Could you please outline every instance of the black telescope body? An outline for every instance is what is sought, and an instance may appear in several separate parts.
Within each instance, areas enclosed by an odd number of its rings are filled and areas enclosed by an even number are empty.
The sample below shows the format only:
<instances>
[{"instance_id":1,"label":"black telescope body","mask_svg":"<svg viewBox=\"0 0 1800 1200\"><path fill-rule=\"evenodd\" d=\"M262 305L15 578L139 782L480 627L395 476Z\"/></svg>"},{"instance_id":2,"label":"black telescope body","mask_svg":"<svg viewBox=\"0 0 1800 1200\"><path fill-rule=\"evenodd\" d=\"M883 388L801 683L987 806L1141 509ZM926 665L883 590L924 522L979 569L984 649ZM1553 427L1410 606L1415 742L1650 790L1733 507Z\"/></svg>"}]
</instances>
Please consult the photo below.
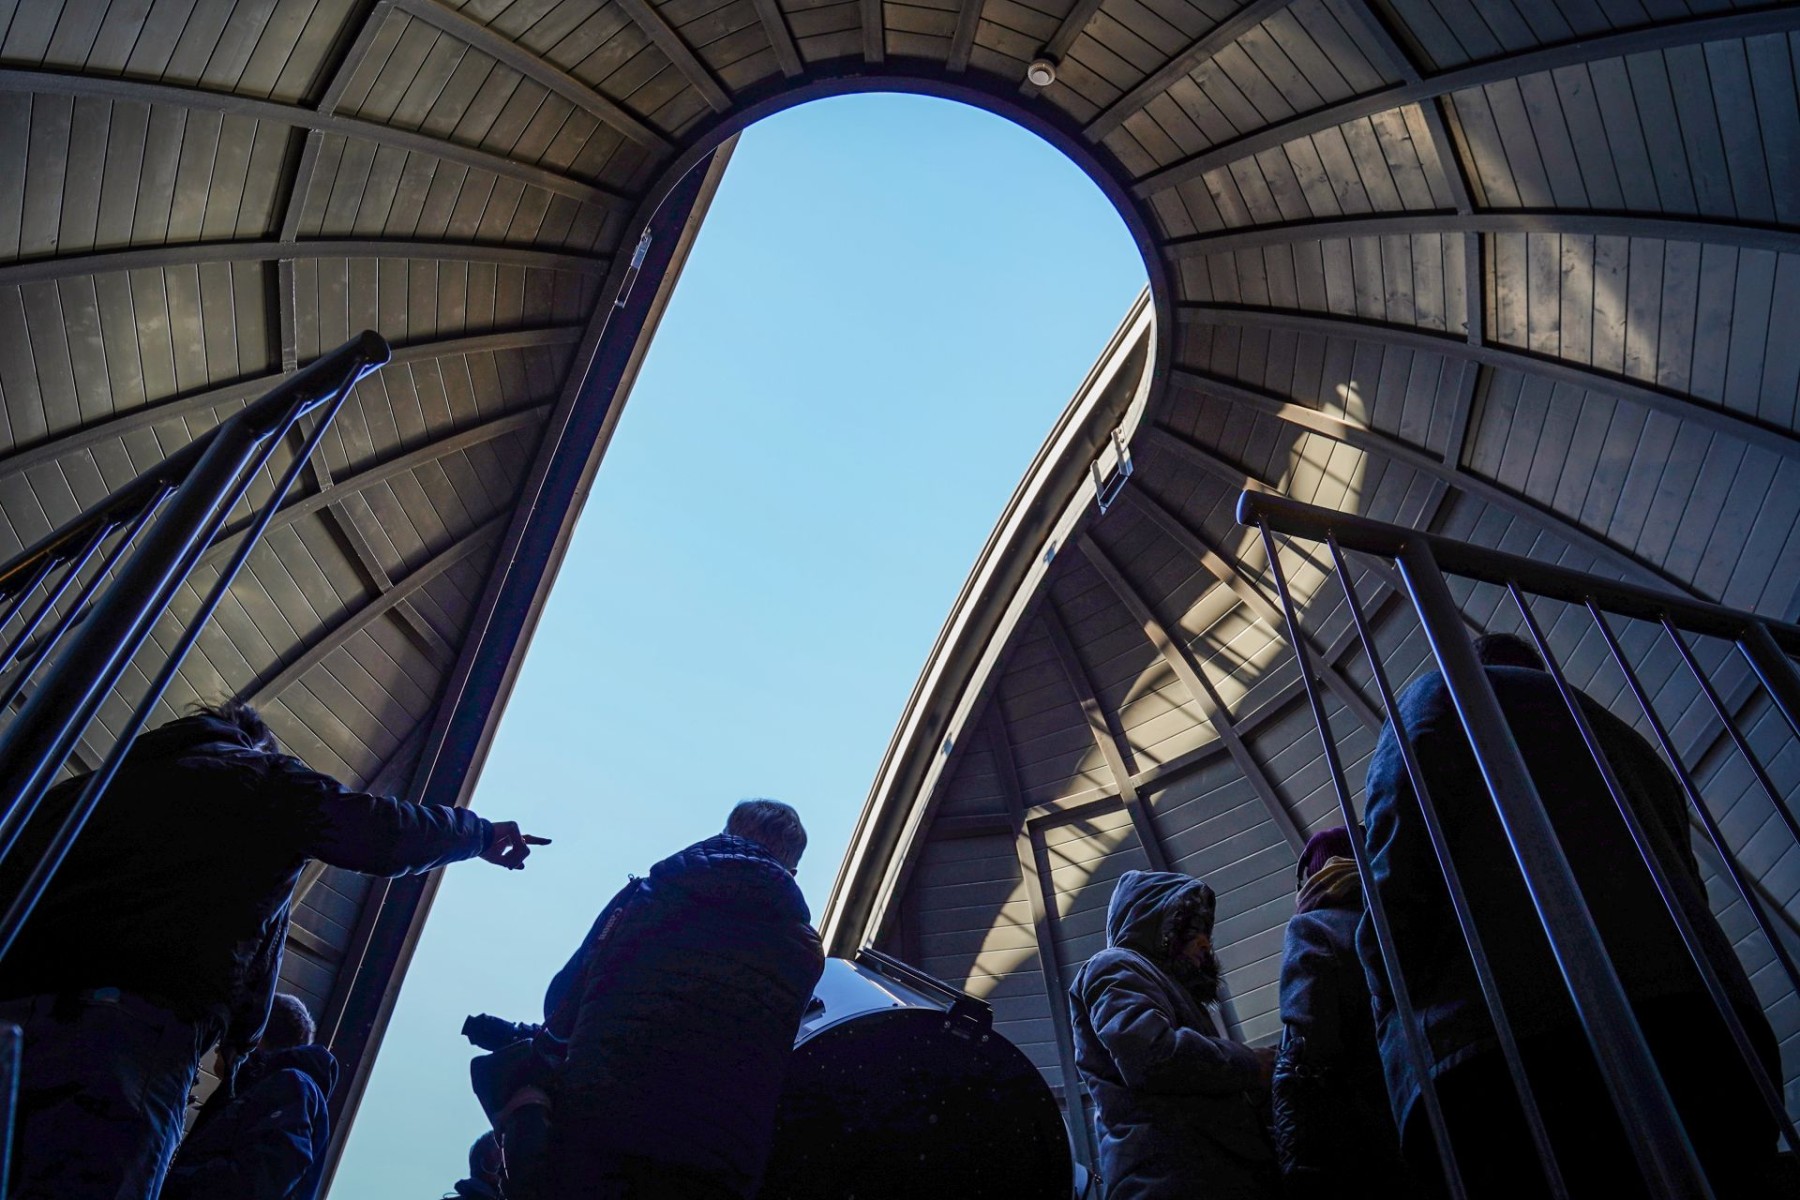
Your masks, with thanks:
<instances>
[{"instance_id":1,"label":"black telescope body","mask_svg":"<svg viewBox=\"0 0 1800 1200\"><path fill-rule=\"evenodd\" d=\"M1074 1170L1068 1138L1057 1102L1043 1078L1020 1050L992 1028L992 1010L985 1004L877 951L865 950L853 961L830 958L800 1027L780 1108L775 1146L760 1200L923 1200L930 1197L1004 1197L1008 1200L1069 1200Z\"/></svg>"}]
</instances>

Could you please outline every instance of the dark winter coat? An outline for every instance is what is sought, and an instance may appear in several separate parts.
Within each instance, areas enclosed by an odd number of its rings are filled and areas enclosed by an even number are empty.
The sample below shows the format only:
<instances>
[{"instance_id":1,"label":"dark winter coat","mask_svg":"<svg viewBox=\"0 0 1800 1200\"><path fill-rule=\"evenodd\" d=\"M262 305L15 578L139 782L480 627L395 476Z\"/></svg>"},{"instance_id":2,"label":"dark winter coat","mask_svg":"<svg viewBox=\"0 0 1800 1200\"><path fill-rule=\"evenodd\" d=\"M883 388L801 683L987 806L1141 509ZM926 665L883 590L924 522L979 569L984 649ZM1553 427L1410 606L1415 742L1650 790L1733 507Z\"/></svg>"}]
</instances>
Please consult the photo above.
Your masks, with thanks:
<instances>
[{"instance_id":1,"label":"dark winter coat","mask_svg":"<svg viewBox=\"0 0 1800 1200\"><path fill-rule=\"evenodd\" d=\"M479 855L490 840L490 823L465 810L412 804L357 792L289 757L259 753L234 725L208 717L191 716L140 737L14 947L0 963L0 999L110 986L142 995L190 1020L212 1022L239 1046L259 1038L273 995L288 924L290 898L307 859L377 876L422 871ZM55 821L34 819L21 849L0 870L0 896L12 894ZM52 789L40 814L60 814L72 803L82 781L77 777Z\"/></svg>"},{"instance_id":2,"label":"dark winter coat","mask_svg":"<svg viewBox=\"0 0 1800 1200\"><path fill-rule=\"evenodd\" d=\"M1107 1200L1210 1200L1215 1197L1265 1196L1274 1155L1253 1096L1261 1088L1259 1062L1249 1047L1223 1037L1205 1007L1169 973L1161 957L1169 920L1183 901L1201 903L1206 930L1212 926L1213 895L1201 882L1171 872L1125 872L1111 898L1107 920L1107 945L1082 967L1070 991L1077 1067L1097 1107L1099 1163Z\"/></svg>"},{"instance_id":3,"label":"dark winter coat","mask_svg":"<svg viewBox=\"0 0 1800 1200\"><path fill-rule=\"evenodd\" d=\"M580 952L553 984L545 1009L552 1030L568 1032L568 1057L554 1093L555 1140L580 1149L583 1163L603 1162L608 1155L646 1159L715 1183L736 1196L754 1195L770 1152L778 1099L803 1011L823 970L823 953L799 888L787 870L756 843L722 834L665 859L615 897Z\"/></svg>"},{"instance_id":4,"label":"dark winter coat","mask_svg":"<svg viewBox=\"0 0 1800 1200\"><path fill-rule=\"evenodd\" d=\"M1625 990L1634 1001L1674 997L1704 999L1703 985L1553 679L1545 672L1513 667L1485 668ZM1397 702L1499 982L1506 1011L1520 1040L1576 1028L1575 1013L1441 674L1434 672L1409 685ZM1382 730L1368 773L1366 820L1374 883L1385 903L1412 1000L1427 1030L1434 1076L1498 1045L1390 724ZM1584 697L1584 711L1663 862L1684 892L1689 917L1711 945L1726 988L1758 1043L1774 1044L1746 974L1706 905L1679 783L1644 739L1596 702ZM1402 1128L1418 1093L1370 921L1365 915L1358 931L1358 950L1374 995L1382 1058L1395 1111Z\"/></svg>"},{"instance_id":5,"label":"dark winter coat","mask_svg":"<svg viewBox=\"0 0 1800 1200\"><path fill-rule=\"evenodd\" d=\"M337 1077L337 1063L323 1046L310 1045L251 1055L239 1070L235 1097L215 1111L205 1111L181 1147L162 1190L161 1200L315 1200L321 1180L330 1130L327 1103Z\"/></svg>"},{"instance_id":6,"label":"dark winter coat","mask_svg":"<svg viewBox=\"0 0 1800 1200\"><path fill-rule=\"evenodd\" d=\"M1359 889L1352 898L1295 914L1287 925L1279 989L1284 1038L1273 1081L1274 1134L1282 1171L1291 1197L1380 1196L1398 1200L1411 1194L1384 1080L1368 983L1354 943L1363 908Z\"/></svg>"}]
</instances>

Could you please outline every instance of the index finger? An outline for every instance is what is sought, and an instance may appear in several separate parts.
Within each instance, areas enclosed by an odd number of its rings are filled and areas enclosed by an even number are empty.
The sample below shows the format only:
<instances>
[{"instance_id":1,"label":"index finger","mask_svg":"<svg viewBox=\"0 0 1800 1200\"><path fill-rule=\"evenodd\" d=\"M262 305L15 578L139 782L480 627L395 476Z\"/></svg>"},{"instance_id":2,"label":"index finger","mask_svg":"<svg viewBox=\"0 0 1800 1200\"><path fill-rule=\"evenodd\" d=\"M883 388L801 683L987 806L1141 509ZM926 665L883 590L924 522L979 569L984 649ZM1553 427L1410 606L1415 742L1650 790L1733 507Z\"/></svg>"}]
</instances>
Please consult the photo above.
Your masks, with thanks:
<instances>
[{"instance_id":1,"label":"index finger","mask_svg":"<svg viewBox=\"0 0 1800 1200\"><path fill-rule=\"evenodd\" d=\"M552 839L527 834L522 836L525 843L532 845L547 845L552 844Z\"/></svg>"}]
</instances>

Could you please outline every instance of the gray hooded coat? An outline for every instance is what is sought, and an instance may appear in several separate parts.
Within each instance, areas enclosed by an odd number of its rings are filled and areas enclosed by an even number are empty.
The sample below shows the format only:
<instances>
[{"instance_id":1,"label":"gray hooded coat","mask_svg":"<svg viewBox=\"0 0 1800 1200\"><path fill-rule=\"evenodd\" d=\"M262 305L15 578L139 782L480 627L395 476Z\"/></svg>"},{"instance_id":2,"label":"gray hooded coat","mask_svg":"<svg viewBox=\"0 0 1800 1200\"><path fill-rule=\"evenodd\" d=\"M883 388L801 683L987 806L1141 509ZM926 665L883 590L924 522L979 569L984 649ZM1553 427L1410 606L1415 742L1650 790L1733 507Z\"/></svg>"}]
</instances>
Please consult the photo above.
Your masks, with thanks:
<instances>
[{"instance_id":1,"label":"gray hooded coat","mask_svg":"<svg viewBox=\"0 0 1800 1200\"><path fill-rule=\"evenodd\" d=\"M1268 1134L1254 1098L1262 1088L1258 1059L1249 1047L1221 1036L1207 1010L1170 971L1165 949L1171 925L1183 907L1196 906L1203 930L1212 928L1215 897L1202 882L1176 873L1130 871L1121 878L1110 901L1107 923L1108 945L1085 964L1070 991L1077 1065L1096 1106L1105 1200L1247 1200L1275 1195L1277 1181Z\"/></svg>"}]
</instances>

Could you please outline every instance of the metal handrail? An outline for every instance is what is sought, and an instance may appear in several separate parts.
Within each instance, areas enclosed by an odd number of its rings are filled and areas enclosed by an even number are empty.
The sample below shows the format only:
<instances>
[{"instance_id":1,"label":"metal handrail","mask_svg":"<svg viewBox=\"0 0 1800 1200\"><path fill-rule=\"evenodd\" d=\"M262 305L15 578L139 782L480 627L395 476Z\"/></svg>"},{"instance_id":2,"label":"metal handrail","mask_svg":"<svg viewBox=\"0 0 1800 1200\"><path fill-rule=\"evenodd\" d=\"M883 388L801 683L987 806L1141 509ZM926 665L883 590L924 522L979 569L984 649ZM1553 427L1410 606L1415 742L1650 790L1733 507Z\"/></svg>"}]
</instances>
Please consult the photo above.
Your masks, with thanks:
<instances>
[{"instance_id":1,"label":"metal handrail","mask_svg":"<svg viewBox=\"0 0 1800 1200\"><path fill-rule=\"evenodd\" d=\"M1666 870L1583 711L1580 695L1561 672L1528 603L1526 592L1570 603L1590 613L1702 823L1731 867L1731 857L1687 770L1605 618L1608 613L1649 621L1665 632L1797 844L1800 826L1683 636L1684 630L1735 642L1790 727L1800 737L1800 674L1788 655L1800 653L1800 626L1576 571L1252 490L1238 501L1238 520L1261 531L1310 696L1313 690L1299 621L1282 572L1273 534L1326 543L1391 720L1397 725L1397 707L1341 551L1345 548L1394 561L1415 607L1570 995L1634 1150L1659 1196L1711 1196L1706 1179L1485 671L1477 660L1444 577L1449 573L1507 589L1583 737L1757 1090L1791 1147L1797 1140L1777 1079L1770 1077L1730 1000L1711 955L1731 952L1707 945L1688 914L1700 901ZM1538 1130L1536 1105L1497 992L1488 983L1481 940L1472 930L1420 771L1403 754L1512 1075L1553 1191L1560 1191L1553 1150ZM1397 990L1398 1015L1412 1046L1423 1033L1403 996L1397 952L1384 937L1376 939ZM1313 711L1348 823L1355 829L1334 739L1318 703ZM1734 870L1733 879L1799 991L1800 979L1754 896ZM1434 1134L1444 1142L1429 1079L1421 1080ZM1357 854L1366 894L1376 898L1367 861ZM1460 1185L1454 1162L1444 1161L1453 1190Z\"/></svg>"},{"instance_id":2,"label":"metal handrail","mask_svg":"<svg viewBox=\"0 0 1800 1200\"><path fill-rule=\"evenodd\" d=\"M116 526L131 523L114 552L117 574L89 583L56 628L59 639L86 609L89 618L41 673L32 694L0 734L0 860L11 855L80 737L147 639L154 624L287 433L311 412L329 409L256 518L251 531L193 616L99 770L93 772L0 917L0 957L5 955L101 796L102 791L194 641L339 408L358 381L390 358L386 339L367 331L303 369L205 435L73 519L0 568L0 587L44 580L44 562L68 558L78 546L83 563ZM81 567L79 562L69 568L63 584Z\"/></svg>"}]
</instances>

